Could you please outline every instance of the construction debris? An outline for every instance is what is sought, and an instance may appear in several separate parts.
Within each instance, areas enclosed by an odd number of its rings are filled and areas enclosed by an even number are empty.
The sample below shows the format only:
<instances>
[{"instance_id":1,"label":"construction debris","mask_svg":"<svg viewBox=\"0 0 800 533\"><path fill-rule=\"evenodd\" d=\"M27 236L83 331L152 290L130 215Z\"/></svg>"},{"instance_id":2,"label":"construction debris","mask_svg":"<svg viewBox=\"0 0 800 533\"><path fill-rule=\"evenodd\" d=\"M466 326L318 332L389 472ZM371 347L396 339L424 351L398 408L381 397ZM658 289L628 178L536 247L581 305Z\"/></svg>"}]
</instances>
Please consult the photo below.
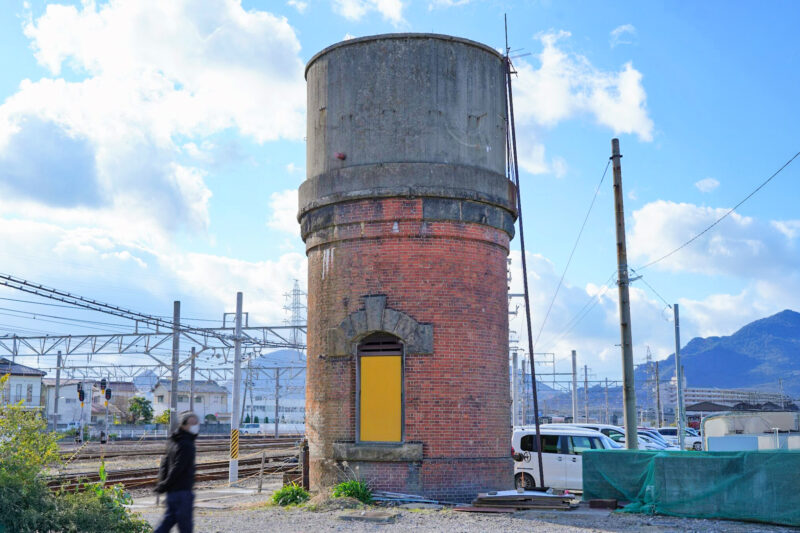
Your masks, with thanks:
<instances>
[{"instance_id":1,"label":"construction debris","mask_svg":"<svg viewBox=\"0 0 800 533\"><path fill-rule=\"evenodd\" d=\"M476 499L472 501L472 507L506 508L510 508L518 510L533 509L544 509L569 510L578 506L572 503L572 496L568 494L555 494L551 492L507 490L508 491L497 491L485 493L480 493Z\"/></svg>"}]
</instances>

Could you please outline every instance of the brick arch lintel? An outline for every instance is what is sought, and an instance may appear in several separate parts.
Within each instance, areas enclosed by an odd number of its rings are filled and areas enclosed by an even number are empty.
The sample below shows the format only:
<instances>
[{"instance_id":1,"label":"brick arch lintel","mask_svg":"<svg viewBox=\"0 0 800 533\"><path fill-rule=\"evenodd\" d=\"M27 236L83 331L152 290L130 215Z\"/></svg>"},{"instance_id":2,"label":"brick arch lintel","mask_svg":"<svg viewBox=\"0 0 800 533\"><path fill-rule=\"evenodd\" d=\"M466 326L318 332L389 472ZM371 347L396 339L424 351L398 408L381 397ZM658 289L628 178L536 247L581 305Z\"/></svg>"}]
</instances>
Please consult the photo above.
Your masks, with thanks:
<instances>
[{"instance_id":1,"label":"brick arch lintel","mask_svg":"<svg viewBox=\"0 0 800 533\"><path fill-rule=\"evenodd\" d=\"M337 327L328 329L327 344L327 356L349 356L355 354L357 346L361 339L372 333L379 332L384 332L397 336L404 344L406 354L431 354L433 350L433 325L418 322L408 314L386 307L386 295L364 295L364 309L350 313Z\"/></svg>"}]
</instances>

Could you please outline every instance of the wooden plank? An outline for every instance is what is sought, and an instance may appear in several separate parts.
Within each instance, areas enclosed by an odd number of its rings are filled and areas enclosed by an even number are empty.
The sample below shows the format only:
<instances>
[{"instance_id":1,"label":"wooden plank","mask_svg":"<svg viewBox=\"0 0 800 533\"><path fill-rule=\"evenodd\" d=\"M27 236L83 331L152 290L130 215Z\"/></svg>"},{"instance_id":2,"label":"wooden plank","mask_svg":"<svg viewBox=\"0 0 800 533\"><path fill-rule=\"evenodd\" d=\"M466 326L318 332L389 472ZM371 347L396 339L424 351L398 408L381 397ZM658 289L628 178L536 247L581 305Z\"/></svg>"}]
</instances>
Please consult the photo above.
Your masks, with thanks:
<instances>
[{"instance_id":1,"label":"wooden plank","mask_svg":"<svg viewBox=\"0 0 800 533\"><path fill-rule=\"evenodd\" d=\"M516 511L516 509L512 507L487 507L465 506L460 507L456 507L452 508L453 511L464 512L491 513L512 513Z\"/></svg>"}]
</instances>

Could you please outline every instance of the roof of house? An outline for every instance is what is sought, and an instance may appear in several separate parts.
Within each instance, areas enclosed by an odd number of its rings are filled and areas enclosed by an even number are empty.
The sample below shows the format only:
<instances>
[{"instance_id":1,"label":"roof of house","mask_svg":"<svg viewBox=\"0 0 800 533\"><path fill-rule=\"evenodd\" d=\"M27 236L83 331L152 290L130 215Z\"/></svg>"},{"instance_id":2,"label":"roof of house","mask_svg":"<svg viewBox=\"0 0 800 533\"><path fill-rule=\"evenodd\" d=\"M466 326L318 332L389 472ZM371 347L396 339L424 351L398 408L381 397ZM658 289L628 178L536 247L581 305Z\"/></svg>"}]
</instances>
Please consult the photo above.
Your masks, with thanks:
<instances>
[{"instance_id":1,"label":"roof of house","mask_svg":"<svg viewBox=\"0 0 800 533\"><path fill-rule=\"evenodd\" d=\"M696 412L713 412L730 411L732 408L729 406L722 405L707 401L703 401L692 405L686 406L685 409L688 413L689 411Z\"/></svg>"},{"instance_id":2,"label":"roof of house","mask_svg":"<svg viewBox=\"0 0 800 533\"><path fill-rule=\"evenodd\" d=\"M194 390L195 393L215 393L228 394L228 390L218 384L214 381L195 381ZM190 380L179 380L178 385L178 391L182 393L188 393L190 390ZM160 380L154 385L153 390L160 386L161 386L168 390L171 390L171 380Z\"/></svg>"},{"instance_id":3,"label":"roof of house","mask_svg":"<svg viewBox=\"0 0 800 533\"><path fill-rule=\"evenodd\" d=\"M46 375L46 372L30 367L16 363L6 358L0 358L0 375L9 374L19 376L42 376Z\"/></svg>"},{"instance_id":4,"label":"roof of house","mask_svg":"<svg viewBox=\"0 0 800 533\"><path fill-rule=\"evenodd\" d=\"M116 381L109 381L107 386L113 390L111 391L120 392L136 392L136 388L134 383L130 382ZM93 384L96 388L100 388L100 382L96 380Z\"/></svg>"},{"instance_id":5,"label":"roof of house","mask_svg":"<svg viewBox=\"0 0 800 533\"><path fill-rule=\"evenodd\" d=\"M82 381L78 379L65 379L61 378L59 385L61 387L68 386L77 384ZM56 382L56 378L43 378L41 383L45 386L50 387L55 387Z\"/></svg>"}]
</instances>

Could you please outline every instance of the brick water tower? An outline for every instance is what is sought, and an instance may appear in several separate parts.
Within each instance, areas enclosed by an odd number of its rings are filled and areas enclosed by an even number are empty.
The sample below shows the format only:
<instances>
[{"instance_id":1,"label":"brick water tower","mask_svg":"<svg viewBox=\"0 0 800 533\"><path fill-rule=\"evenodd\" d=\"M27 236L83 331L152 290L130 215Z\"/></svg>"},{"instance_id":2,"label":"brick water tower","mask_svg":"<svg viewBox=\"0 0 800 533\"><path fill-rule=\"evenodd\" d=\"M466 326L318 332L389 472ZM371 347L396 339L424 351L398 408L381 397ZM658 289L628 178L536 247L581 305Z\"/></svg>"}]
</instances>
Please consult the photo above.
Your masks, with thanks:
<instances>
[{"instance_id":1,"label":"brick water tower","mask_svg":"<svg viewBox=\"0 0 800 533\"><path fill-rule=\"evenodd\" d=\"M307 67L307 180L299 187L299 218L308 256L308 350L306 428L310 446L311 489L329 486L347 477L358 476L377 489L419 494L448 501L469 501L479 490L512 488L508 335L507 258L516 215L515 187L505 176L506 115L503 59L493 48L464 39L434 34L391 34L347 40L325 49L311 59Z\"/></svg>"}]
</instances>

